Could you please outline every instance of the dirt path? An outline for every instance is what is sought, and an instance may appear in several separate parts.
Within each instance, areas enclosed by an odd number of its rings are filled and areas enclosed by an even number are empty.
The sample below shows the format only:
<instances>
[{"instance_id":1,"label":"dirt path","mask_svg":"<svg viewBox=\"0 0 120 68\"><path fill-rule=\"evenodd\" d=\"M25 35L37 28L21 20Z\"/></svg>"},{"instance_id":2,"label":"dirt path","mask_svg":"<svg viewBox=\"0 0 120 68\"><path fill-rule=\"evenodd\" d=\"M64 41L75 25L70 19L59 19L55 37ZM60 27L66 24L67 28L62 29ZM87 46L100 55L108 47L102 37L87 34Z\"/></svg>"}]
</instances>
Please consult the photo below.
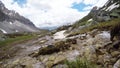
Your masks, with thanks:
<instances>
[{"instance_id":1,"label":"dirt path","mask_svg":"<svg viewBox=\"0 0 120 68\"><path fill-rule=\"evenodd\" d=\"M41 63L37 61L39 60L36 60L36 59L29 56L29 54L30 54L38 50L39 50L39 48L49 45L51 45L54 41L51 36L45 36L40 38L39 38L27 41L27 42L19 44L14 45L11 47L9 52L11 52L8 54L13 54L9 56L10 55L6 55L9 57L6 59L5 57L5 60L0 61L0 68L3 67L1 68L5 68L5 64L9 65L7 64L11 63L16 60L19 59L26 57L27 57L27 60L29 58L34 60L35 61L36 61L35 67L36 65L38 66L34 68L38 68L37 67L39 68L39 65L41 67L39 63Z\"/></svg>"},{"instance_id":2,"label":"dirt path","mask_svg":"<svg viewBox=\"0 0 120 68\"><path fill-rule=\"evenodd\" d=\"M6 52L3 53L7 55L4 55L8 57L6 58L3 57L4 60L0 61L0 68L10 68L14 66L10 66L15 64L20 65L16 63L21 63L22 64L23 62L23 66L25 64L26 66L26 63L29 64L36 66L33 68L42 68L40 67L46 68L42 65L41 67L41 62L39 61L35 58L29 56L29 54L33 53L34 52L38 52L39 48L44 47L50 45L52 45L55 41L54 37L56 36L50 36L46 35L46 36L35 39L30 40L23 43L16 44L11 46ZM64 32L60 33L62 32L59 33L61 34L57 33L58 35L57 36L61 35L60 36L60 38L62 33L62 36Z\"/></svg>"}]
</instances>

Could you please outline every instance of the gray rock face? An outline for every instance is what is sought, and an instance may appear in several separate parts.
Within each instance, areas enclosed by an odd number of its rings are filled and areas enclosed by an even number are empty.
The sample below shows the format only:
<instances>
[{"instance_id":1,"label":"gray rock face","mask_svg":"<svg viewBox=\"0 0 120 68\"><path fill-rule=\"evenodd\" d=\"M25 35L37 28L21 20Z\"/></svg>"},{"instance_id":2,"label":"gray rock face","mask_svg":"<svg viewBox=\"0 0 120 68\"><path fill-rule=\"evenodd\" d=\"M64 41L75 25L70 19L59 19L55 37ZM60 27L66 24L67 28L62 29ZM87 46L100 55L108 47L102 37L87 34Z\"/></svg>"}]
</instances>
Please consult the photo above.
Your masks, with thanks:
<instances>
[{"instance_id":1,"label":"gray rock face","mask_svg":"<svg viewBox=\"0 0 120 68\"><path fill-rule=\"evenodd\" d=\"M93 8L88 15L84 17L84 18L79 21L81 22L86 21L87 21L92 18L93 22L92 20L92 23L95 24L99 22L109 21L110 20L114 18L120 18L120 1L118 0L108 0L106 4L102 7L100 7L100 8L96 6L94 7ZM83 20L84 21L82 21L82 20Z\"/></svg>"},{"instance_id":2,"label":"gray rock face","mask_svg":"<svg viewBox=\"0 0 120 68\"><path fill-rule=\"evenodd\" d=\"M8 10L0 0L0 31L2 31L4 33L9 33L22 32L34 32L38 31L38 27L37 29L35 26L31 21L20 15L18 15L20 14L12 10Z\"/></svg>"}]
</instances>

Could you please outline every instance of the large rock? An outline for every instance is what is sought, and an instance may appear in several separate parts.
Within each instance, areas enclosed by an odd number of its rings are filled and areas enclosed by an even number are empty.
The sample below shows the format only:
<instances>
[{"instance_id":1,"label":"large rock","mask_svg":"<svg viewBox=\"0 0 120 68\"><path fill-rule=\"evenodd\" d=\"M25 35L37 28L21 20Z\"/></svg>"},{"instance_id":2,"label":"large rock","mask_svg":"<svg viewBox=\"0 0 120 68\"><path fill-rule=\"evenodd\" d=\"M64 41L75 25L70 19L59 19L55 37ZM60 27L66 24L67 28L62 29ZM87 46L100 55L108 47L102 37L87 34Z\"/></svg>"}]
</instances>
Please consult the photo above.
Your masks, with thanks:
<instances>
[{"instance_id":1,"label":"large rock","mask_svg":"<svg viewBox=\"0 0 120 68\"><path fill-rule=\"evenodd\" d=\"M120 59L114 64L113 68L120 68Z\"/></svg>"},{"instance_id":2,"label":"large rock","mask_svg":"<svg viewBox=\"0 0 120 68\"><path fill-rule=\"evenodd\" d=\"M112 57L118 57L116 56L120 55L120 51L114 51L111 53Z\"/></svg>"},{"instance_id":3,"label":"large rock","mask_svg":"<svg viewBox=\"0 0 120 68\"><path fill-rule=\"evenodd\" d=\"M44 68L44 65L40 62L35 59L36 58L27 57L24 57L17 59L14 61L10 63L5 67L7 68Z\"/></svg>"},{"instance_id":4,"label":"large rock","mask_svg":"<svg viewBox=\"0 0 120 68\"><path fill-rule=\"evenodd\" d=\"M106 42L110 42L110 33L106 32L108 31L103 31L103 32L95 36L94 42L98 44L106 45L105 44Z\"/></svg>"},{"instance_id":5,"label":"large rock","mask_svg":"<svg viewBox=\"0 0 120 68\"><path fill-rule=\"evenodd\" d=\"M86 48L84 50L84 57L85 57L89 60L93 62L96 62L97 58L96 57L96 51L94 47L92 46L86 46Z\"/></svg>"}]
</instances>

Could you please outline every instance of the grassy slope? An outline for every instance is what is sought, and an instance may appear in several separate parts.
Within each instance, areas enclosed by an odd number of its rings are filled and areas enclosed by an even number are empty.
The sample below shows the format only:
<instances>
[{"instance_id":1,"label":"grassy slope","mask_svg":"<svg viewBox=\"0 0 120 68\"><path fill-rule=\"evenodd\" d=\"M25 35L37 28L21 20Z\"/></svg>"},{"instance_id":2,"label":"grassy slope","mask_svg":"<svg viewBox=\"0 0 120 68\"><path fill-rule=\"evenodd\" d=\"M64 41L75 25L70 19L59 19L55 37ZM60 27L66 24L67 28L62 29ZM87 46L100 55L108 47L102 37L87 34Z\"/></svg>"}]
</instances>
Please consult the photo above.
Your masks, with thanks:
<instances>
[{"instance_id":1,"label":"grassy slope","mask_svg":"<svg viewBox=\"0 0 120 68\"><path fill-rule=\"evenodd\" d=\"M111 28L115 25L120 22L120 19L113 19L113 20L105 22L101 22L97 24L93 25L89 27L87 27L83 29L76 32L71 33L69 36L77 35L80 34L88 32L94 29L104 30L107 29L105 30L110 30L110 28Z\"/></svg>"},{"instance_id":2,"label":"grassy slope","mask_svg":"<svg viewBox=\"0 0 120 68\"><path fill-rule=\"evenodd\" d=\"M83 25L87 24L87 22L91 17L92 19L91 13L90 13L78 21L74 24L73 25L73 26L71 27L76 28Z\"/></svg>"},{"instance_id":3,"label":"grassy slope","mask_svg":"<svg viewBox=\"0 0 120 68\"><path fill-rule=\"evenodd\" d=\"M37 36L28 35L24 35L26 36L19 36L15 38L9 38L3 41L0 41L0 47L7 46L5 45L10 45L18 43L23 42L27 40L29 40L35 38Z\"/></svg>"}]
</instances>

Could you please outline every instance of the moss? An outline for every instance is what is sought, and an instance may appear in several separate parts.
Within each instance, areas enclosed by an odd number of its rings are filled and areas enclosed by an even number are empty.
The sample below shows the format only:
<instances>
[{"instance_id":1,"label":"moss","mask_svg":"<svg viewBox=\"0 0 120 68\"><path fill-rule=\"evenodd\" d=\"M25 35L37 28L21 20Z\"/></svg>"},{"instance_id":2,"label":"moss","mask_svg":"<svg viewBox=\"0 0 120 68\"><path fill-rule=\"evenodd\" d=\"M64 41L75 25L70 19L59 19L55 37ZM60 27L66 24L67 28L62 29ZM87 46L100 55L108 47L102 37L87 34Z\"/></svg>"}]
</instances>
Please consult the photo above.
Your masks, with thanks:
<instances>
[{"instance_id":1,"label":"moss","mask_svg":"<svg viewBox=\"0 0 120 68\"><path fill-rule=\"evenodd\" d=\"M44 55L56 53L56 52L68 50L71 46L71 44L76 44L76 40L74 39L75 40L70 39L66 41L59 41L54 43L54 45L49 45L46 47L40 48L38 53L34 53L30 54L30 56L35 57L39 56L40 55Z\"/></svg>"}]
</instances>

